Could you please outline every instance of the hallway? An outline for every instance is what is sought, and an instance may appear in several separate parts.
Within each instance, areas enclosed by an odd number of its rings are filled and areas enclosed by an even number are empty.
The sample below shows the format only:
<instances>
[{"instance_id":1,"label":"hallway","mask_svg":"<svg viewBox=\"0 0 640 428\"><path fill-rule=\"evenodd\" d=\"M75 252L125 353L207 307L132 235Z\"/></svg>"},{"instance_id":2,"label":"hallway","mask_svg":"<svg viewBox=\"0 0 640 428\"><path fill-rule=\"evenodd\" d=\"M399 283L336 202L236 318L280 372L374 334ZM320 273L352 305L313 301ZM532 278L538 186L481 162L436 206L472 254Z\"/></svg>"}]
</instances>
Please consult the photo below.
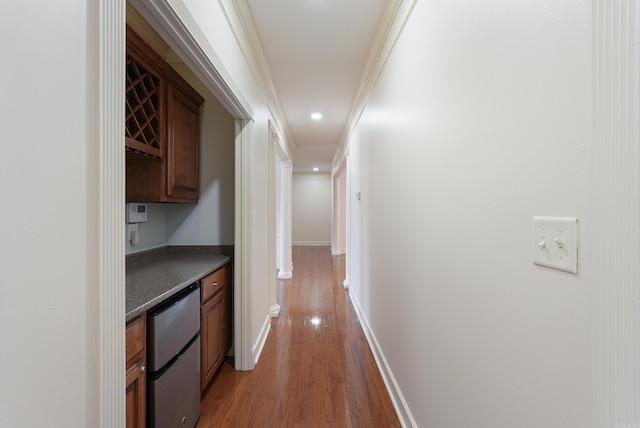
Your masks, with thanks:
<instances>
[{"instance_id":1,"label":"hallway","mask_svg":"<svg viewBox=\"0 0 640 428\"><path fill-rule=\"evenodd\" d=\"M228 361L222 367L202 401L202 412L198 427L309 427L400 427L399 422L349 298L341 283L344 278L344 256L332 256L329 247L293 247L294 276L292 280L278 281L278 300L281 306L280 317L272 319L272 328L259 361L252 372L236 372Z\"/></svg>"}]
</instances>

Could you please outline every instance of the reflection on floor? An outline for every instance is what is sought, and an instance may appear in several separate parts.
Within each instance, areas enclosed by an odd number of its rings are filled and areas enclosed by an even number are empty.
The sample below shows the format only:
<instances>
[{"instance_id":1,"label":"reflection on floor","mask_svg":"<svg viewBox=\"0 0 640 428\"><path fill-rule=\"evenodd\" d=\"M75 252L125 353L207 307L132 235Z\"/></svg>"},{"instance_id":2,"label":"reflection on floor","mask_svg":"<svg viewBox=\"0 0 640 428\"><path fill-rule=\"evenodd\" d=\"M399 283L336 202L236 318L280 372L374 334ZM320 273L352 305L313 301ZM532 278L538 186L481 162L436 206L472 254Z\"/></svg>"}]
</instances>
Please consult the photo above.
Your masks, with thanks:
<instances>
[{"instance_id":1,"label":"reflection on floor","mask_svg":"<svg viewBox=\"0 0 640 428\"><path fill-rule=\"evenodd\" d=\"M231 361L225 362L203 398L201 417L197 427L269 428L294 427L399 427L400 424L346 291L343 287L344 273L344 256L332 256L329 247L293 247L294 274L292 280L278 280L278 301L281 307L280 317L272 319L272 328L259 361L252 372L235 372Z\"/></svg>"}]
</instances>

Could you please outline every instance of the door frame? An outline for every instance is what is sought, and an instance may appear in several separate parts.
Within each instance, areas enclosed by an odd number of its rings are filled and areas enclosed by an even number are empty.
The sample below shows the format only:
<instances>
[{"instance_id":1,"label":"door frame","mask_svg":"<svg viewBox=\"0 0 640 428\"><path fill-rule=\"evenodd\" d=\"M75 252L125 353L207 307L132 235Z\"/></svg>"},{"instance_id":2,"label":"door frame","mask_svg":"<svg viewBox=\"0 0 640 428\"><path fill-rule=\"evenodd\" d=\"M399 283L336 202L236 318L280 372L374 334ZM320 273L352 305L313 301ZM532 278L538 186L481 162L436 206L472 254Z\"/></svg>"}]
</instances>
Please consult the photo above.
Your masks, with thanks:
<instances>
[{"instance_id":1,"label":"door frame","mask_svg":"<svg viewBox=\"0 0 640 428\"><path fill-rule=\"evenodd\" d=\"M90 402L89 419L98 427L120 426L125 419L125 369L123 360L125 341L124 305L125 301L125 250L122 244L122 227L124 220L124 183L125 173L124 150L124 77L126 2L121 0L112 2L99 2L91 15L97 24L95 33L96 115L93 127L97 140L96 160L99 165L96 180L96 201L99 215L96 221L98 236L95 246L96 262L89 273L96 281L95 303L98 311L92 327L93 369L89 370L88 376L94 398ZM252 164L252 151L254 112L232 80L218 57L195 23L183 7L175 9L162 0L132 0L131 3L191 69L234 117L236 125L235 191L234 284L234 327L235 368L239 370L253 370L251 323L251 297L252 293L251 256L252 229L251 214L253 169Z\"/></svg>"},{"instance_id":2,"label":"door frame","mask_svg":"<svg viewBox=\"0 0 640 428\"><path fill-rule=\"evenodd\" d=\"M184 5L174 6L182 1L172 0L173 7L163 0L131 0L130 2L155 30L168 44L229 112L235 121L236 136L235 177L235 217L234 256L234 337L235 369L240 370L252 370L254 366L252 356L251 298L252 288L251 261L252 223L251 218L253 167L252 149L254 116L253 109L234 82L224 65Z\"/></svg>"}]
</instances>

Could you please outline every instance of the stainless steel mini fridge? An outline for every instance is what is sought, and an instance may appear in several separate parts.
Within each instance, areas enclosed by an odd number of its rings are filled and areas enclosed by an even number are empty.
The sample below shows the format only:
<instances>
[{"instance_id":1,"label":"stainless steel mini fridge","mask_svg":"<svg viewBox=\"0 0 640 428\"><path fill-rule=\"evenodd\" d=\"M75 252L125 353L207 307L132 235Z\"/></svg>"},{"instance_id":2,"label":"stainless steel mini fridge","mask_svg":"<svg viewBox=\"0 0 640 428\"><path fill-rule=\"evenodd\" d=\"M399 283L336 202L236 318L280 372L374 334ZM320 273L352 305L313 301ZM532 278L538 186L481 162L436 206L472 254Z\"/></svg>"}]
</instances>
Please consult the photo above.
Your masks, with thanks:
<instances>
[{"instance_id":1,"label":"stainless steel mini fridge","mask_svg":"<svg viewBox=\"0 0 640 428\"><path fill-rule=\"evenodd\" d=\"M200 313L199 309L200 299L198 284L193 284L171 298L148 311L148 357L149 361L148 384L148 423L150 427L164 428L183 427L194 428L200 415Z\"/></svg>"}]
</instances>

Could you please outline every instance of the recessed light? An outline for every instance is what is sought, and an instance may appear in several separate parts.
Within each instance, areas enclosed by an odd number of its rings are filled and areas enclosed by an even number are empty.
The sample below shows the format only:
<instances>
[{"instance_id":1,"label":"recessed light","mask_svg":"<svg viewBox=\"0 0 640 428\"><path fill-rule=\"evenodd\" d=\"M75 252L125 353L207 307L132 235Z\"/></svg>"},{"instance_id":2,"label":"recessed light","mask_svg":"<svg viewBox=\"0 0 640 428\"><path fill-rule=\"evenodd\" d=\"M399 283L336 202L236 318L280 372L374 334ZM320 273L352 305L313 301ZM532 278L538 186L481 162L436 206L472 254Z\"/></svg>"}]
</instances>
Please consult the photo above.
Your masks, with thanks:
<instances>
[{"instance_id":1,"label":"recessed light","mask_svg":"<svg viewBox=\"0 0 640 428\"><path fill-rule=\"evenodd\" d=\"M320 169L318 167L314 167L313 170L313 171L317 171Z\"/></svg>"},{"instance_id":2,"label":"recessed light","mask_svg":"<svg viewBox=\"0 0 640 428\"><path fill-rule=\"evenodd\" d=\"M312 112L311 117L312 119L317 121L322 119L322 114L317 112L313 113Z\"/></svg>"}]
</instances>

